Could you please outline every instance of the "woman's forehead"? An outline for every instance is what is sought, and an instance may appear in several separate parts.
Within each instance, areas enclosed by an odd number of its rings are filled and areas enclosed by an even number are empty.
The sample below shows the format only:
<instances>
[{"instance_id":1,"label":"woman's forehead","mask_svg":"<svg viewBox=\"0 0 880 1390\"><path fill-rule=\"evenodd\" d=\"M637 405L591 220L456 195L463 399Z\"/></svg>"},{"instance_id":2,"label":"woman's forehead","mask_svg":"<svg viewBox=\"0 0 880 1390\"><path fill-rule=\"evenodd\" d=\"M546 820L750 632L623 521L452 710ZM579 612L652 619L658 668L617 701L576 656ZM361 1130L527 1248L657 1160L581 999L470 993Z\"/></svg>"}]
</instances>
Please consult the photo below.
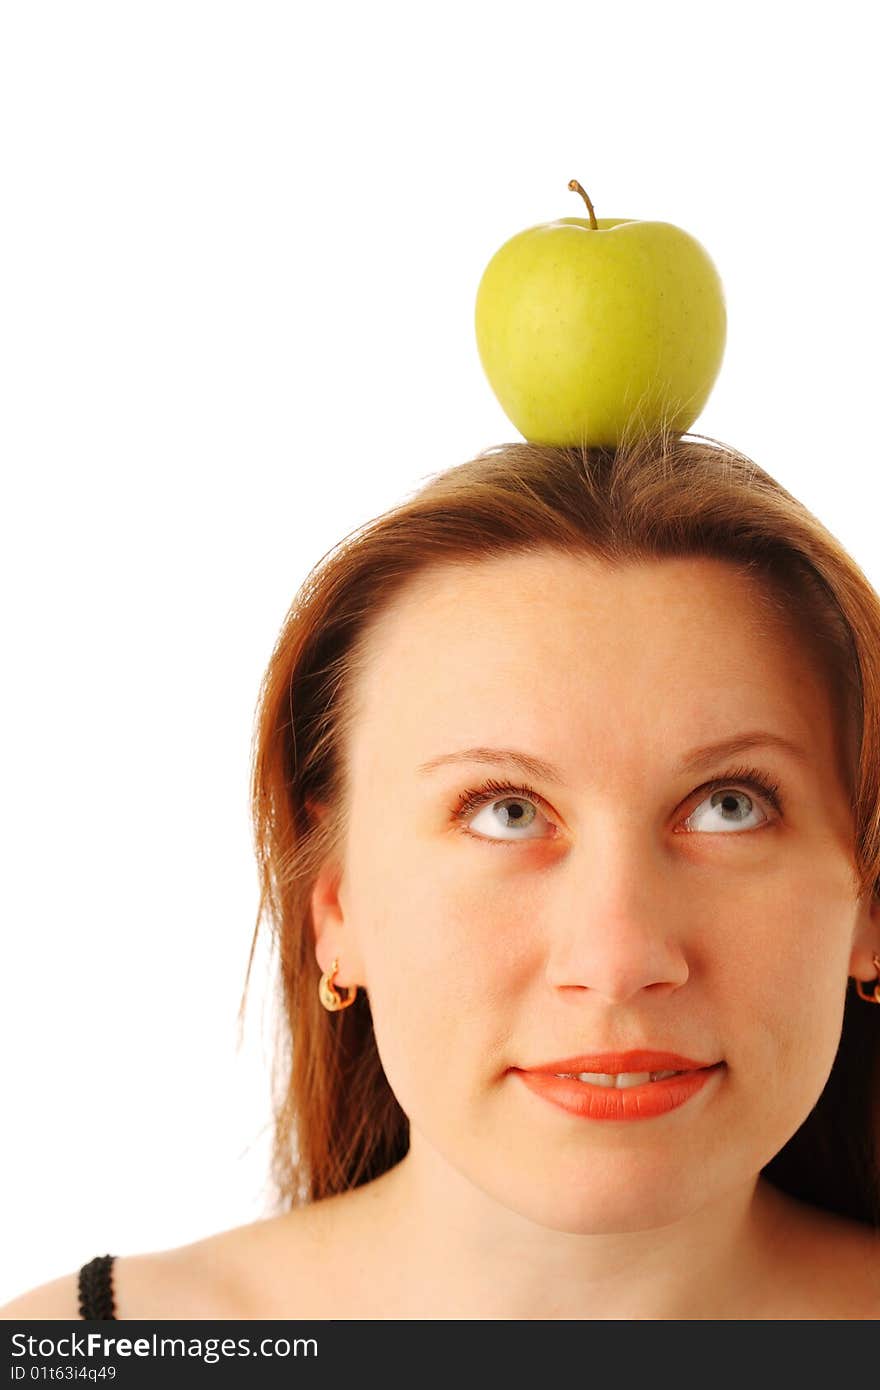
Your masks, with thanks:
<instances>
[{"instance_id":1,"label":"woman's forehead","mask_svg":"<svg viewBox=\"0 0 880 1390\"><path fill-rule=\"evenodd\" d=\"M702 557L673 559L611 567L593 559L540 554L496 557L466 567L446 565L417 576L371 626L364 643L365 668L375 668L377 684L384 685L389 676L422 660L438 677L480 653L482 665L525 659L537 648L563 668L575 664L583 674L601 675L617 656L632 663L634 657L674 668L682 650L693 650L728 665L753 655L760 646L786 647L790 656L808 658L792 629L765 600L761 582L731 563Z\"/></svg>"},{"instance_id":2,"label":"woman's forehead","mask_svg":"<svg viewBox=\"0 0 880 1390\"><path fill-rule=\"evenodd\" d=\"M420 578L382 616L366 646L361 709L374 734L382 726L392 738L433 730L451 737L462 721L486 742L494 731L517 726L607 728L609 720L668 731L700 725L710 739L715 729L740 723L761 728L770 719L779 731L808 736L816 720L831 722L823 679L799 639L762 600L761 582L730 563L701 557L610 567L601 562L554 555L500 556L470 567L444 567Z\"/></svg>"}]
</instances>

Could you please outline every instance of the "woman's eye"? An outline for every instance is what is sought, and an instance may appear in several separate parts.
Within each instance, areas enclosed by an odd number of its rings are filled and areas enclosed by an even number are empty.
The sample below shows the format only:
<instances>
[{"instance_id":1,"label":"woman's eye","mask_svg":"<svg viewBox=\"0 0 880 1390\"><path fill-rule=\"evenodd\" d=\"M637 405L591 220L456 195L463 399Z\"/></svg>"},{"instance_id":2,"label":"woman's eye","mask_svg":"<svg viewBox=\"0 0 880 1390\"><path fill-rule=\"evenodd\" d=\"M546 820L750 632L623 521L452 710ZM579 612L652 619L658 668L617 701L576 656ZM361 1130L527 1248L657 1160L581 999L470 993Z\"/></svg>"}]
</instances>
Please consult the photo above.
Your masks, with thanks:
<instances>
[{"instance_id":1,"label":"woman's eye","mask_svg":"<svg viewBox=\"0 0 880 1390\"><path fill-rule=\"evenodd\" d=\"M546 821L537 805L522 795L507 795L485 804L468 820L468 827L476 833L491 839L502 838L519 840L541 838L540 821ZM513 836L498 836L492 831L516 831ZM485 824L480 826L481 818Z\"/></svg>"},{"instance_id":2,"label":"woman's eye","mask_svg":"<svg viewBox=\"0 0 880 1390\"><path fill-rule=\"evenodd\" d=\"M754 828L770 821L755 796L743 789L732 787L721 787L712 790L684 822L686 829L703 833ZM753 820L755 813L759 813L760 819Z\"/></svg>"}]
</instances>

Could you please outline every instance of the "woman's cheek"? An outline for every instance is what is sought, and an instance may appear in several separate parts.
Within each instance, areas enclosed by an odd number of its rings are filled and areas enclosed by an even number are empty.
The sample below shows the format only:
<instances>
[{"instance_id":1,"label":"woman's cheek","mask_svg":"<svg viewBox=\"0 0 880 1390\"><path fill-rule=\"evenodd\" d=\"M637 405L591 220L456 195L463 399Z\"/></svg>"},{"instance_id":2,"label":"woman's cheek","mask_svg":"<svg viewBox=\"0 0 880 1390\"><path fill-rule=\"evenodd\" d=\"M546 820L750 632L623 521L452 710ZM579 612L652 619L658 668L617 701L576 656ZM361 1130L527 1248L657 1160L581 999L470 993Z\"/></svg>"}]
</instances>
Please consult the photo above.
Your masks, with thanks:
<instances>
[{"instance_id":1,"label":"woman's cheek","mask_svg":"<svg viewBox=\"0 0 880 1390\"><path fill-rule=\"evenodd\" d=\"M439 1080L450 1065L459 1046L474 1061L510 1026L515 965L522 952L521 932L530 929L522 916L517 917L514 900L487 891L486 882L467 884L447 873L445 879L397 875L394 897L370 921L365 950L365 969L377 1043L392 1086L395 1075L417 1077L432 1069Z\"/></svg>"}]
</instances>

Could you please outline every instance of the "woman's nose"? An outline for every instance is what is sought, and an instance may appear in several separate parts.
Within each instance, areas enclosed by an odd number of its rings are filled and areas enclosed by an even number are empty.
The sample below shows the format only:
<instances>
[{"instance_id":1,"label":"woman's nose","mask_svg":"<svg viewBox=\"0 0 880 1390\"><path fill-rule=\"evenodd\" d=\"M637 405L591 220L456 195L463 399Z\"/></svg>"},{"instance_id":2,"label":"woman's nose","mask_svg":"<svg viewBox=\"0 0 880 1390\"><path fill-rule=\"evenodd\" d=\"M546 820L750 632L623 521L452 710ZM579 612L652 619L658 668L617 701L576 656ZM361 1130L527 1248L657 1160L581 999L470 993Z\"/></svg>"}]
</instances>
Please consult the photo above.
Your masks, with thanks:
<instances>
[{"instance_id":1,"label":"woman's nose","mask_svg":"<svg viewBox=\"0 0 880 1390\"><path fill-rule=\"evenodd\" d=\"M548 975L554 987L589 990L609 1002L623 1003L647 988L655 994L672 992L688 981L689 969L684 928L688 904L675 901L664 867L643 848L636 852L618 846L599 861L591 855L571 856L557 883L558 892L549 906L551 942L548 954Z\"/></svg>"}]
</instances>

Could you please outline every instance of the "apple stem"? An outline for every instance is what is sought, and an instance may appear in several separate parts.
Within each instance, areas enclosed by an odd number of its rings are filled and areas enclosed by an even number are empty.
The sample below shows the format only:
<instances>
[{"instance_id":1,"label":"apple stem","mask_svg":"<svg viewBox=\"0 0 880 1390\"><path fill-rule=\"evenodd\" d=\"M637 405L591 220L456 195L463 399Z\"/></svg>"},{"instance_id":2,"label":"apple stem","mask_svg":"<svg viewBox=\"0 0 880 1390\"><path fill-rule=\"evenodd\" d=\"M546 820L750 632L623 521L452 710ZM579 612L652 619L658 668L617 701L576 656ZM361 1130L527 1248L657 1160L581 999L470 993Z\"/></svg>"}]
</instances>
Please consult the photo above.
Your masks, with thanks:
<instances>
[{"instance_id":1,"label":"apple stem","mask_svg":"<svg viewBox=\"0 0 880 1390\"><path fill-rule=\"evenodd\" d=\"M579 193L585 200L589 214L590 226L592 230L599 230L598 225L590 198L579 182L575 178L569 181L568 188Z\"/></svg>"}]
</instances>

